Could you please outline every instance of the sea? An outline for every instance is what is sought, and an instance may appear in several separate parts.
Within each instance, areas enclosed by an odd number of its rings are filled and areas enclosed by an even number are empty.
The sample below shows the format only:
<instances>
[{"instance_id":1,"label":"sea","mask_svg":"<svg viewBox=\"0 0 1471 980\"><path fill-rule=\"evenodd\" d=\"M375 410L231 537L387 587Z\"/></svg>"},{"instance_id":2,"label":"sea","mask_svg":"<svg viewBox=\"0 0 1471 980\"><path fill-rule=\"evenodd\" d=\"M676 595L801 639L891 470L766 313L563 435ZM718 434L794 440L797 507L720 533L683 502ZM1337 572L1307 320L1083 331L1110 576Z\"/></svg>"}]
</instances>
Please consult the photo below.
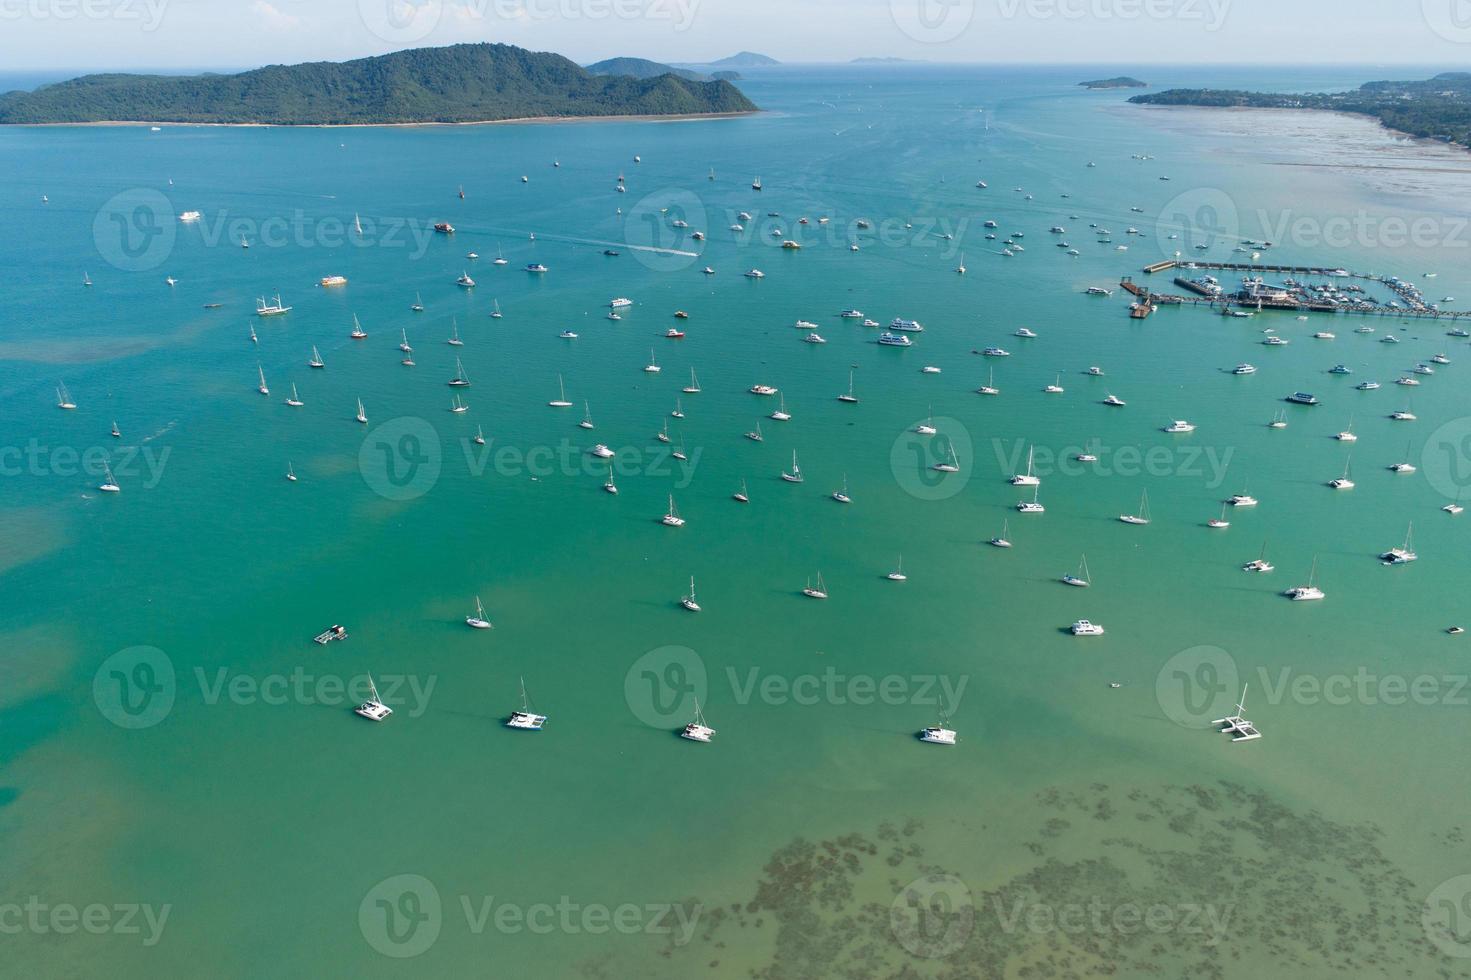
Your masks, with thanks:
<instances>
[{"instance_id":1,"label":"sea","mask_svg":"<svg viewBox=\"0 0 1471 980\"><path fill-rule=\"evenodd\" d=\"M1378 278L1296 275L1393 302L1392 276L1447 310L1471 308L1471 157L1349 116L1141 107L1077 84L1117 68L788 66L749 72L741 86L764 111L746 118L383 128L58 127L1 129L0 546L0 914L6 972L19 976L436 976L616 978L1456 976L1471 964L1471 850L1466 827L1467 638L1471 515L1452 514L1471 477L1470 349L1451 319L1267 312L1235 319L1186 303L1132 320L1122 280L1181 295L1162 259L1341 269ZM1176 66L1142 72L1152 86L1331 90L1427 69ZM1045 514L1017 511L1029 453ZM919 321L908 348L876 343L895 317ZM1239 713L1263 736L1235 742L1212 722ZM717 733L708 745L678 737L698 713ZM539 733L504 726L520 708L547 716ZM376 725L352 710L374 695L394 712ZM1295 603L1280 593L1312 581L1327 598ZM956 731L953 747L918 740L932 725ZM1387 568L1378 555L1399 546L1420 560ZM494 629L468 629L478 599Z\"/></svg>"}]
</instances>

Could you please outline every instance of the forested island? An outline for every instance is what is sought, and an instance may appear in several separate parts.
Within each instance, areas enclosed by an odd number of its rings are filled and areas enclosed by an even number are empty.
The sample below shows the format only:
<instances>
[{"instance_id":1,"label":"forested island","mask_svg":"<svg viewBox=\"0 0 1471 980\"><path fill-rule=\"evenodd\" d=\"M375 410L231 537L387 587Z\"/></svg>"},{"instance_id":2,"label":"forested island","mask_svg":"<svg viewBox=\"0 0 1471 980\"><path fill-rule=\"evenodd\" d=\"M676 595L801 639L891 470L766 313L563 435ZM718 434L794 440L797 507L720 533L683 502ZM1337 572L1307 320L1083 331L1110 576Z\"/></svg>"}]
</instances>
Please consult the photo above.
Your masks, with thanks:
<instances>
[{"instance_id":1,"label":"forested island","mask_svg":"<svg viewBox=\"0 0 1471 980\"><path fill-rule=\"evenodd\" d=\"M1148 87L1148 83L1128 76L1120 76L1112 78L1081 82L1080 86L1090 89L1144 88Z\"/></svg>"},{"instance_id":2,"label":"forested island","mask_svg":"<svg viewBox=\"0 0 1471 980\"><path fill-rule=\"evenodd\" d=\"M1137 104L1329 110L1372 116L1389 128L1411 135L1471 147L1471 73L1455 72L1441 74L1424 81L1373 81L1349 92L1292 94L1259 93L1234 90L1195 89L1174 89L1132 97L1129 101Z\"/></svg>"},{"instance_id":3,"label":"forested island","mask_svg":"<svg viewBox=\"0 0 1471 980\"><path fill-rule=\"evenodd\" d=\"M0 124L128 122L295 125L362 125L483 122L522 118L730 114L756 111L757 107L727 80L692 80L669 72L639 79L630 75L595 75L562 56L500 44L464 44L447 47L416 49L341 63L324 62L262 68L233 75L166 76L122 74L90 75L24 92L0 94Z\"/></svg>"}]
</instances>

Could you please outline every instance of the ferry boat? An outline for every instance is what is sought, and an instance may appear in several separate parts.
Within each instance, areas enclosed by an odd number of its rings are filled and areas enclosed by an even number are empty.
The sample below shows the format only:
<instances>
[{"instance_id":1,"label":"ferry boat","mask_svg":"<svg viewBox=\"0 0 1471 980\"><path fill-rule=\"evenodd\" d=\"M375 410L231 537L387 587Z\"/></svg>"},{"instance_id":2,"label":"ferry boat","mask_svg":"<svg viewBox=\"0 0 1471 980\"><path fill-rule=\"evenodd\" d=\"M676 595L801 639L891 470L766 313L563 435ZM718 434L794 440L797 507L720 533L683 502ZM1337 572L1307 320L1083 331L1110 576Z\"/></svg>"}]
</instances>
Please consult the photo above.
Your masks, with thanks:
<instances>
[{"instance_id":1,"label":"ferry boat","mask_svg":"<svg viewBox=\"0 0 1471 980\"><path fill-rule=\"evenodd\" d=\"M900 317L896 317L890 322L889 327L890 331L909 332L923 332L924 328L920 323L914 320Z\"/></svg>"},{"instance_id":2,"label":"ferry boat","mask_svg":"<svg viewBox=\"0 0 1471 980\"><path fill-rule=\"evenodd\" d=\"M324 277L319 280L319 286L325 288L343 286L348 283L347 277L340 275L333 275Z\"/></svg>"},{"instance_id":3,"label":"ferry boat","mask_svg":"<svg viewBox=\"0 0 1471 980\"><path fill-rule=\"evenodd\" d=\"M908 337L901 334L890 333L886 331L880 335L877 342L879 345L903 347L908 347L912 346L912 342Z\"/></svg>"},{"instance_id":4,"label":"ferry boat","mask_svg":"<svg viewBox=\"0 0 1471 980\"><path fill-rule=\"evenodd\" d=\"M1287 396L1286 401L1296 404L1307 405L1316 405L1320 402L1315 396L1309 393L1299 391Z\"/></svg>"}]
</instances>

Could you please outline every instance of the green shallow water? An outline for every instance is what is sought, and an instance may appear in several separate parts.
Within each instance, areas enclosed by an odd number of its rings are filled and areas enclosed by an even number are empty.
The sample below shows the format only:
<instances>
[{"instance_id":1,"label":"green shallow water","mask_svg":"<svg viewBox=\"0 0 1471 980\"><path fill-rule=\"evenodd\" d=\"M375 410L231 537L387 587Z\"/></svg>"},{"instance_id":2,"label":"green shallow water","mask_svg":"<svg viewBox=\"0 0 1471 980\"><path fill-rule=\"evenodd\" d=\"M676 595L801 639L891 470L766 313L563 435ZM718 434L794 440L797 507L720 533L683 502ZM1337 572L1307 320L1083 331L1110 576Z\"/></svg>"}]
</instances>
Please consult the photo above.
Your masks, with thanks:
<instances>
[{"instance_id":1,"label":"green shallow water","mask_svg":"<svg viewBox=\"0 0 1471 980\"><path fill-rule=\"evenodd\" d=\"M107 498L63 456L10 468L1 482L4 766L4 901L171 905L162 939L25 932L8 947L26 972L178 973L317 975L323 970L559 976L1061 976L1091 968L1232 976L1291 963L1294 975L1454 973L1420 923L1420 906L1440 882L1471 870L1461 825L1464 651L1446 635L1466 583L1466 525L1438 511L1455 493L1466 348L1435 325L1334 319L1332 344L1287 314L1232 321L1174 308L1131 322L1122 299L1082 295L1161 257L1156 215L1223 195L1244 215L1461 215L1457 180L1391 193L1350 167L1302 167L1302 153L1127 114L1118 95L1074 91L1077 71L787 70L749 83L772 114L738 121L384 130L55 129L0 133L12 181L0 209L27 237L0 245L14 277L0 339L6 447L110 452L124 492ZM582 907L682 903L700 911L692 934L478 928L461 905L559 903ZM1231 906L1223 942L1180 927L1146 939L1128 929L1007 931L997 910L1089 902L1137 907ZM206 215L142 272L118 268L112 198L144 189ZM1284 241L1270 256L1429 279L1426 293L1471 295L1453 247L1313 249ZM941 874L941 892L977 913L959 933L912 935L889 916L906 883ZM397 875L427 878L442 901L438 937L423 950L383 940L381 896L405 916ZM1295 677L1319 684L1359 673L1438 680L1424 704L1282 692ZM1043 476L1043 517L1017 516L1008 477L1030 444L1053 460L1093 446L1098 468ZM1266 740L1237 747L1193 725L1229 709L1241 679ZM925 323L912 350L886 349L838 310ZM1387 420L1407 399L1392 378L1441 349L1455 360L1413 392L1414 424ZM129 689L148 727L120 727L115 670L131 682L174 683L171 707ZM940 689L963 744L947 752L915 745ZM536 737L502 729L522 679L549 725ZM369 671L397 713L380 727L349 714ZM708 747L675 739L696 695L720 736ZM1421 561L1401 570L1375 562L1414 520ZM1304 580L1316 555L1327 602L1294 605L1274 593ZM620 449L615 498L582 450L598 440ZM1006 260L983 237L987 217L1025 235L1026 252ZM680 397L685 466L653 439ZM1222 498L1245 488L1263 503L1208 531ZM1350 451L1330 436L1353 422L1355 491L1329 492ZM463 417L448 412L456 355L474 382ZM768 232L806 214L800 253L782 252ZM781 386L793 421L773 422L754 382ZM252 300L281 290L291 315L258 321ZM1086 553L1095 584L1085 592L1056 583ZM479 634L460 624L479 593L497 629ZM1258 578L1237 570L1266 542L1278 571ZM1106 637L1077 641L1063 629L1081 616L1107 625ZM1148 489L1153 525L1119 524ZM1356 82L1349 75L1272 79L1280 87ZM367 247L340 242L355 213L370 227ZM1128 253L1093 244L1088 222L1107 225ZM754 214L752 242L724 231L742 208ZM662 338L676 308L691 313L683 342ZM668 225L677 213L710 236L702 247ZM827 345L800 344L795 319L816 321ZM1059 222L1083 255L1069 259L1046 232ZM348 641L318 648L309 637L338 621ZM832 597L818 604L798 593L820 571ZM859 216L876 225L857 254L846 248ZM637 301L619 323L603 319L611 296ZM931 472L948 439L963 472ZM221 219L242 220L254 247L242 251ZM671 491L688 526L659 526ZM677 608L693 574L704 613ZM1281 403L1300 387L1320 395L1315 409ZM407 329L417 366L399 364L398 331ZM574 409L547 408L561 374ZM267 220L304 228L272 246ZM1159 431L1173 417L1198 424L1189 437ZM994 343L1014 356L987 362L969 352ZM807 482L780 481L796 449ZM1007 519L1015 549L986 547ZM1391 151L1365 137L1355 164ZM999 399L974 394L994 365ZM860 405L837 403L852 369ZM909 431L933 413L940 439ZM52 407L61 380L79 408ZM1259 347L1268 325L1293 344ZM1408 452L1419 474L1387 473ZM853 505L827 499L846 477ZM884 580L901 554L908 582ZM585 399L598 428L576 427ZM693 367L703 391L680 395ZM346 337L355 313L371 336ZM294 381L306 406L281 403Z\"/></svg>"}]
</instances>

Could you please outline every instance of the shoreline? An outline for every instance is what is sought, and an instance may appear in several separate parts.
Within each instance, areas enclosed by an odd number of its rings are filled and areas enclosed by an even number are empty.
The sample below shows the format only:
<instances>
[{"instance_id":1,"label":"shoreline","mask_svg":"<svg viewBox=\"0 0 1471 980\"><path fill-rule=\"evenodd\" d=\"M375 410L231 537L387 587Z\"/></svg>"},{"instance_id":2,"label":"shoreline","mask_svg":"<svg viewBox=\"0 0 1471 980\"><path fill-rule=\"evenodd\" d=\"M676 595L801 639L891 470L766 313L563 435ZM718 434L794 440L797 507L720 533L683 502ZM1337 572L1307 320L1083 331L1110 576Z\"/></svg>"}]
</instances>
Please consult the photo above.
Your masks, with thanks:
<instances>
[{"instance_id":1,"label":"shoreline","mask_svg":"<svg viewBox=\"0 0 1471 980\"><path fill-rule=\"evenodd\" d=\"M1134 104L1138 108L1149 110L1207 110L1237 113L1272 112L1285 112L1335 116L1373 122L1387 132L1420 145L1449 147L1464 153L1471 153L1471 146L1457 142L1416 135L1390 126L1376 115L1339 109L1281 107L1277 106L1223 106L1182 103L1169 105L1151 104Z\"/></svg>"},{"instance_id":2,"label":"shoreline","mask_svg":"<svg viewBox=\"0 0 1471 980\"><path fill-rule=\"evenodd\" d=\"M83 122L19 123L0 124L0 128L117 127L188 127L243 128L320 129L458 127L504 125L543 125L561 123L633 122L680 122L740 118L762 114L763 109L726 112L645 115L633 114L578 116L541 116L455 122L318 123L212 122L137 120L106 120Z\"/></svg>"}]
</instances>

